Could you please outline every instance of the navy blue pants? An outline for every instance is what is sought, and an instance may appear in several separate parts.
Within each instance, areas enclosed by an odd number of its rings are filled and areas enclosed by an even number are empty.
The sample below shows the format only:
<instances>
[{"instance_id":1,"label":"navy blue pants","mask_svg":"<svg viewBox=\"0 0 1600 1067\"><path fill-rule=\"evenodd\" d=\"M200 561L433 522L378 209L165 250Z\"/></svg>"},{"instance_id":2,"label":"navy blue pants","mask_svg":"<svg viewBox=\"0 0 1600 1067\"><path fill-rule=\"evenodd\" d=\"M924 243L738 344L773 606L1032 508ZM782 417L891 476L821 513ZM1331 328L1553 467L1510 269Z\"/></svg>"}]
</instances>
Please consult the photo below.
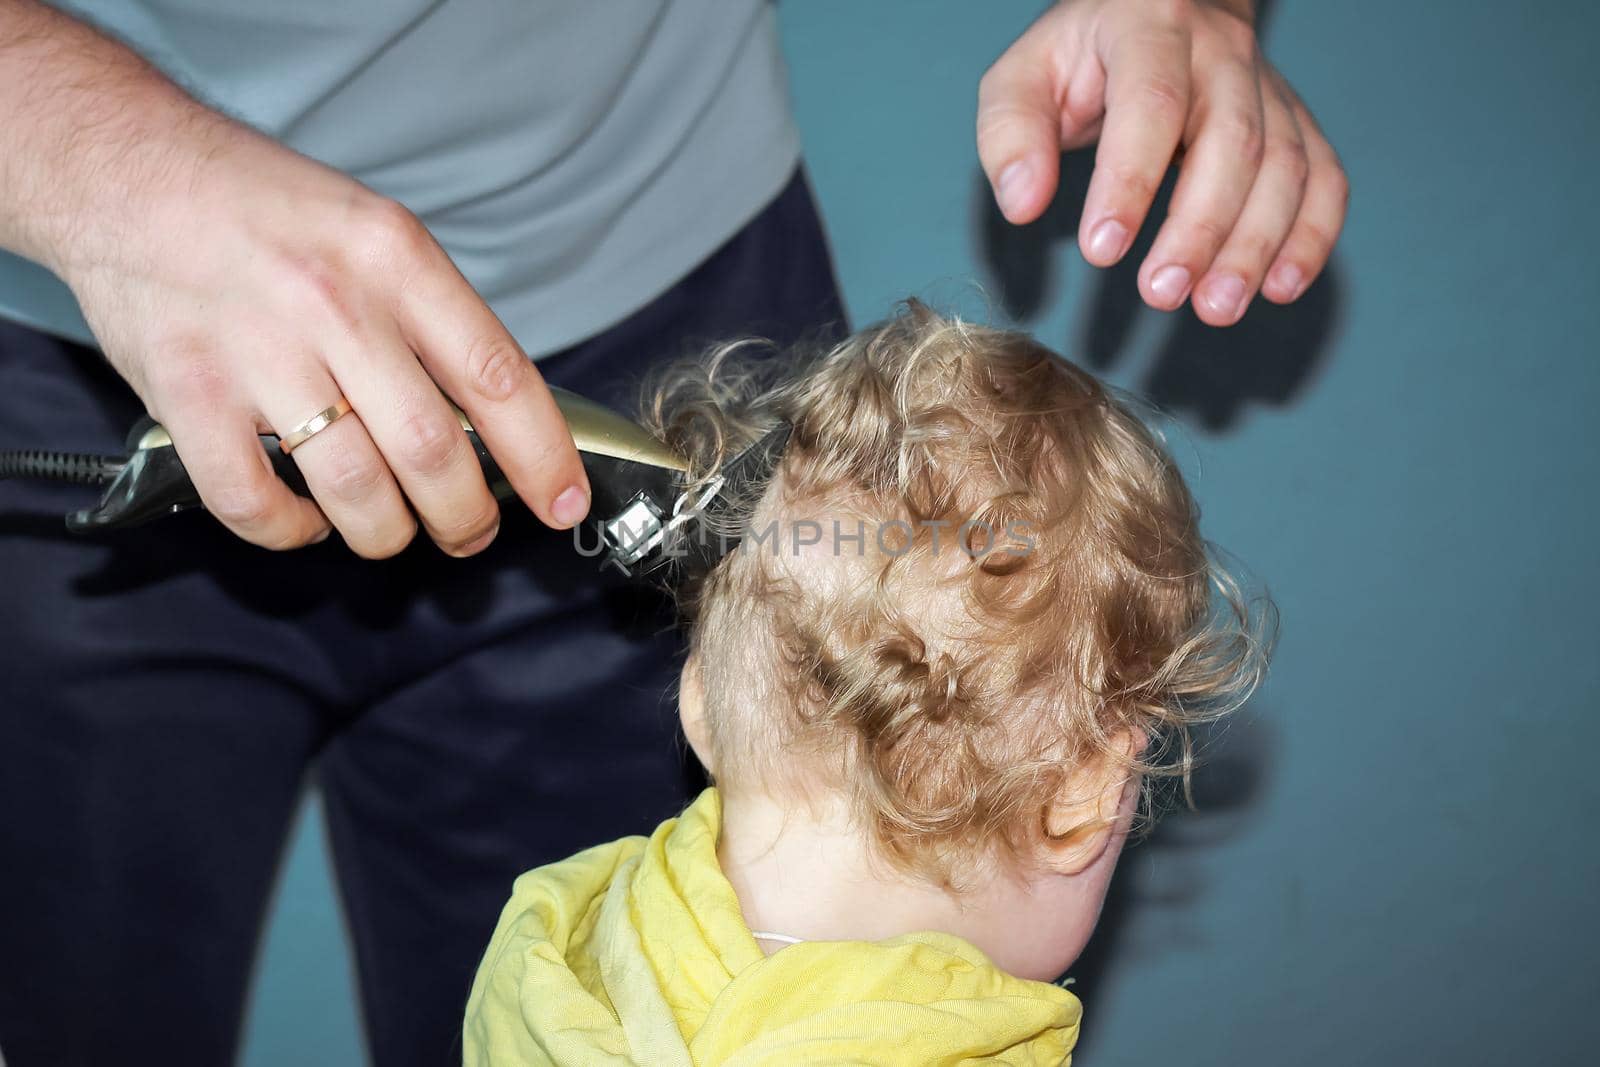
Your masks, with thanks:
<instances>
[{"instance_id":1,"label":"navy blue pants","mask_svg":"<svg viewBox=\"0 0 1600 1067\"><path fill-rule=\"evenodd\" d=\"M682 651L665 600L607 575L511 501L495 544L476 559L454 561L423 541L388 562L361 561L337 540L279 555L245 545L201 512L89 541L65 533L60 518L92 490L0 482L0 1046L11 1066L98 1064L220 1065L231 1061L272 879L308 772L322 788L339 887L351 926L371 1050L379 1067L460 1062L460 1021L474 970L517 873L602 841L648 830L677 809L697 784L670 698ZM608 332L540 362L547 380L630 411L642 371L705 343L753 333L788 341L838 330L844 318L824 238L804 179L800 177L748 227L667 293ZM0 326L0 446L115 453L141 406L94 352L12 326Z\"/></svg>"}]
</instances>

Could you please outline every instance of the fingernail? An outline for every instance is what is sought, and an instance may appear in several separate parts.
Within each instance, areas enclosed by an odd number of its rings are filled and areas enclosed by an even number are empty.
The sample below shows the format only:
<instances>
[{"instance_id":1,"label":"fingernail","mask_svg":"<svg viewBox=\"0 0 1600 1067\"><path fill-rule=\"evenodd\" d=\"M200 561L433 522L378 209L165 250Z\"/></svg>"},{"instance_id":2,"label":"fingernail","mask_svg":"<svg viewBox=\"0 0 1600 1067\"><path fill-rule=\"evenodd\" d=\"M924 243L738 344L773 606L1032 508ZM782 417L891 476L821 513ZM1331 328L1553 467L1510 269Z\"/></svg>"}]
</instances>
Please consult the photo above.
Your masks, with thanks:
<instances>
[{"instance_id":1,"label":"fingernail","mask_svg":"<svg viewBox=\"0 0 1600 1067\"><path fill-rule=\"evenodd\" d=\"M482 551L490 545L497 535L500 525L498 519L488 531L461 549L458 554L462 556L472 556Z\"/></svg>"},{"instance_id":2,"label":"fingernail","mask_svg":"<svg viewBox=\"0 0 1600 1067\"><path fill-rule=\"evenodd\" d=\"M1280 264L1271 271L1270 281L1275 291L1285 299L1290 300L1298 298L1304 285L1304 274L1296 264L1286 262Z\"/></svg>"},{"instance_id":3,"label":"fingernail","mask_svg":"<svg viewBox=\"0 0 1600 1067\"><path fill-rule=\"evenodd\" d=\"M1010 214L1020 211L1026 198L1031 176L1031 166L1027 160L1018 160L1004 168L997 183L998 198L1003 211Z\"/></svg>"},{"instance_id":4,"label":"fingernail","mask_svg":"<svg viewBox=\"0 0 1600 1067\"><path fill-rule=\"evenodd\" d=\"M311 539L307 544L319 544L327 540L334 529L330 526L325 528Z\"/></svg>"},{"instance_id":5,"label":"fingernail","mask_svg":"<svg viewBox=\"0 0 1600 1067\"><path fill-rule=\"evenodd\" d=\"M1098 224L1092 231L1088 243L1089 260L1099 265L1109 265L1117 260L1125 250L1129 236L1127 228L1115 219L1107 219Z\"/></svg>"},{"instance_id":6,"label":"fingernail","mask_svg":"<svg viewBox=\"0 0 1600 1067\"><path fill-rule=\"evenodd\" d=\"M1243 278L1230 274L1209 279L1202 285L1200 299L1214 316L1230 322L1239 318L1243 314L1246 288Z\"/></svg>"},{"instance_id":7,"label":"fingernail","mask_svg":"<svg viewBox=\"0 0 1600 1067\"><path fill-rule=\"evenodd\" d=\"M552 516L558 523L568 527L575 525L585 517L589 508L589 499L587 493L579 486L570 486L557 497L552 506Z\"/></svg>"},{"instance_id":8,"label":"fingernail","mask_svg":"<svg viewBox=\"0 0 1600 1067\"><path fill-rule=\"evenodd\" d=\"M1160 268L1151 277L1150 288L1158 303L1169 310L1177 307L1187 294L1191 280L1190 272L1186 268L1176 265L1168 265Z\"/></svg>"}]
</instances>

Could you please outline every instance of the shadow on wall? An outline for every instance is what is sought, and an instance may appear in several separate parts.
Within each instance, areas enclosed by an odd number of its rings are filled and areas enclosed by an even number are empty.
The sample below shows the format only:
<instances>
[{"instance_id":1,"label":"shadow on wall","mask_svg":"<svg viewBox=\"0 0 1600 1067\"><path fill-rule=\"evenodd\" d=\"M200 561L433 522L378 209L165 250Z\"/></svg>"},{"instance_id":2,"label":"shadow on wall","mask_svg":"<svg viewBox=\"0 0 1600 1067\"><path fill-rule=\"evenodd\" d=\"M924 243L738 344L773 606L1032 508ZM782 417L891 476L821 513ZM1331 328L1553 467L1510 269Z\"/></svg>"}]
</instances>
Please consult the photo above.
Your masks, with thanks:
<instances>
[{"instance_id":1,"label":"shadow on wall","mask_svg":"<svg viewBox=\"0 0 1600 1067\"><path fill-rule=\"evenodd\" d=\"M1147 957L1186 947L1215 953L1224 949L1219 945L1206 945L1191 917L1205 891L1206 854L1244 831L1260 798L1267 791L1269 770L1275 763L1274 713L1251 702L1222 723L1196 733L1201 761L1191 776L1195 811L1182 810L1181 804L1143 840L1130 843L1111 886L1099 924L1086 949L1070 969L1074 993L1084 998L1091 1020L1094 1003L1116 970ZM1092 1024L1085 1027L1074 1059L1092 1048L1095 1030Z\"/></svg>"},{"instance_id":2,"label":"shadow on wall","mask_svg":"<svg viewBox=\"0 0 1600 1067\"><path fill-rule=\"evenodd\" d=\"M1317 281L1291 306L1277 306L1257 296L1238 325L1216 329L1201 322L1187 305L1169 315L1164 339L1134 389L1167 412L1192 420L1211 434L1232 430L1253 403L1287 408L1304 394L1328 350L1344 304L1342 270L1337 253ZM974 183L981 221L981 253L1002 309L1018 321L1034 317L1058 286L1052 266L1061 247L1075 248L1079 218L1093 164L1092 148L1063 156L1062 190L1042 219L1021 228L1006 222L995 205L987 180L979 170ZM1112 268L1094 272L1094 294L1081 320L1080 337L1063 339L1056 347L1099 374L1113 372L1129 357L1129 345L1144 306L1137 290L1138 267L1154 242L1158 222L1166 217L1173 181L1169 175L1150 214L1150 219L1123 260Z\"/></svg>"}]
</instances>

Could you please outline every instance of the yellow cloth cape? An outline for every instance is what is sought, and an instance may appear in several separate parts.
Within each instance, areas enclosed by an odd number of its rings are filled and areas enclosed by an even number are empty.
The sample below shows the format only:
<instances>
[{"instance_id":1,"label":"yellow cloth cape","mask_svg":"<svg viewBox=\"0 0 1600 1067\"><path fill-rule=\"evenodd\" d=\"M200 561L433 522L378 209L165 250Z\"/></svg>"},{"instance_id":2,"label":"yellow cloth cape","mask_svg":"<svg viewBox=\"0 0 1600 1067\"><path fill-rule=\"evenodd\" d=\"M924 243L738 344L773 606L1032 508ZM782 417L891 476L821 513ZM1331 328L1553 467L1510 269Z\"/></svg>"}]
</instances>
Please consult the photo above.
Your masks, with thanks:
<instances>
[{"instance_id":1,"label":"yellow cloth cape","mask_svg":"<svg viewBox=\"0 0 1600 1067\"><path fill-rule=\"evenodd\" d=\"M587 850L563 862L531 871L518 878L474 982L465 1017L464 1058L467 1065L557 1064L644 1067L802 1067L806 1065L1055 1065L1069 1063L1082 1011L1076 996L1058 986L1009 976L960 937L921 932L878 941L803 942L764 957L744 922L738 899L716 860L721 798L708 788L681 817L663 823L649 839L635 836Z\"/></svg>"}]
</instances>

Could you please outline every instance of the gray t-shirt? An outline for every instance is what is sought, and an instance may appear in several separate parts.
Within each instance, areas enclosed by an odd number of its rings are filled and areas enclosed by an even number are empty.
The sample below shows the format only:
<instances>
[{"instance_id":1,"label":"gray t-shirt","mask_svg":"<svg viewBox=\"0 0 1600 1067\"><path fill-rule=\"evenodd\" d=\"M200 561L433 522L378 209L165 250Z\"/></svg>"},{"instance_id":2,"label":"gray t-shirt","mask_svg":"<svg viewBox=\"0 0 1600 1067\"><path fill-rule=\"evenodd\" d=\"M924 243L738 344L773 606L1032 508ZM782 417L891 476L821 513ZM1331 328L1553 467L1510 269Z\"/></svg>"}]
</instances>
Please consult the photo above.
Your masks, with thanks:
<instances>
[{"instance_id":1,"label":"gray t-shirt","mask_svg":"<svg viewBox=\"0 0 1600 1067\"><path fill-rule=\"evenodd\" d=\"M667 289L749 220L782 189L797 163L798 149L772 7L767 0L74 0L58 4L120 37L202 100L400 201L416 212L531 355L547 354L605 329ZM0 314L82 341L92 338L66 286L34 264L0 252Z\"/></svg>"}]
</instances>

